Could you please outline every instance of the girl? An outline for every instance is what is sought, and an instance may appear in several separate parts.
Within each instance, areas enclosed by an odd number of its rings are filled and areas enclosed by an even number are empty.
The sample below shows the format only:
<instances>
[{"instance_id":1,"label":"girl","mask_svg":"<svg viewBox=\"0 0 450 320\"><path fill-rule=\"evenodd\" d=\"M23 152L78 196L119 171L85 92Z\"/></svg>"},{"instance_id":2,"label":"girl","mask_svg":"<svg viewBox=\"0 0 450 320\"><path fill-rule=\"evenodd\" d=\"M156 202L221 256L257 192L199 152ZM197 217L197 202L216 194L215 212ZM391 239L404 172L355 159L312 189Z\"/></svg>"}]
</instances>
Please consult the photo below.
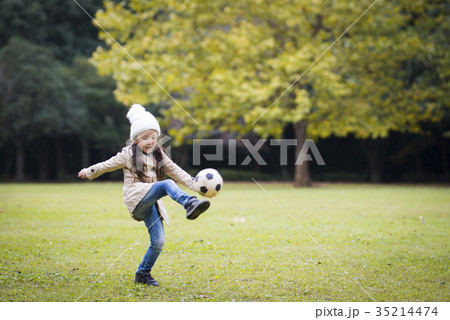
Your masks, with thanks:
<instances>
[{"instance_id":1,"label":"girl","mask_svg":"<svg viewBox=\"0 0 450 320\"><path fill-rule=\"evenodd\" d=\"M135 282L153 286L159 286L158 282L152 278L150 272L162 250L165 240L162 220L169 224L168 214L163 205L161 198L168 195L186 209L187 219L194 220L211 206L209 200L200 200L183 192L172 179L164 180L164 174L168 175L188 188L195 191L193 178L173 162L165 153L162 147L157 144L157 139L160 134L160 126L155 117L140 105L134 103L126 115L131 124L130 137L132 143L110 159L83 169L78 173L78 177L93 180L104 173L123 168L124 176L123 192L125 204L129 211L132 218L138 221L144 221L150 236L150 245L136 271Z\"/></svg>"}]
</instances>

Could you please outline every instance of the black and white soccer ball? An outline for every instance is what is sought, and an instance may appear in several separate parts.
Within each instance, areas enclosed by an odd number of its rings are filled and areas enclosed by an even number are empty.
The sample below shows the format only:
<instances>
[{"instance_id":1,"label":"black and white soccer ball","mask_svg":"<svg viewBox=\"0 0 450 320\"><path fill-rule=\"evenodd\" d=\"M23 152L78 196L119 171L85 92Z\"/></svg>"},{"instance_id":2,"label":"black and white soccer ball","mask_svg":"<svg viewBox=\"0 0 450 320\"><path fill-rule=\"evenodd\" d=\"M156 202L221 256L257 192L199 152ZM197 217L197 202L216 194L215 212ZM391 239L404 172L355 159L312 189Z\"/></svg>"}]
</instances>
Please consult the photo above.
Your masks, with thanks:
<instances>
[{"instance_id":1,"label":"black and white soccer ball","mask_svg":"<svg viewBox=\"0 0 450 320\"><path fill-rule=\"evenodd\" d=\"M210 168L206 169L202 169L196 176L194 180L194 184L195 190L202 195L208 197L213 197L217 195L223 186L223 179L217 170Z\"/></svg>"}]
</instances>

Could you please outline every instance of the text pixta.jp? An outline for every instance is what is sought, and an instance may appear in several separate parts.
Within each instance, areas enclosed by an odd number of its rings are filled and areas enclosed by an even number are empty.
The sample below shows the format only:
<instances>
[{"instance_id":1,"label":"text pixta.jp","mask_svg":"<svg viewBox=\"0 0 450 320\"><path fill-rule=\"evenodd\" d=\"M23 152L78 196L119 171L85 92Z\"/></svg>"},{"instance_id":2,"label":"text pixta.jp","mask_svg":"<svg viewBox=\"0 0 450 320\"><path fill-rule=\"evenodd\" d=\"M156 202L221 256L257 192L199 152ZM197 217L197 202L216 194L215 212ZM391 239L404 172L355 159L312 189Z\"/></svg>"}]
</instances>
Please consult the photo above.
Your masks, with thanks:
<instances>
[{"instance_id":1,"label":"text pixta.jp","mask_svg":"<svg viewBox=\"0 0 450 320\"><path fill-rule=\"evenodd\" d=\"M348 319L351 318L355 318L359 316L359 309L350 307L349 306L348 310L341 308L329 308L325 307L323 308L319 308L314 311L316 311L315 316L316 319L322 317L343 317Z\"/></svg>"}]
</instances>

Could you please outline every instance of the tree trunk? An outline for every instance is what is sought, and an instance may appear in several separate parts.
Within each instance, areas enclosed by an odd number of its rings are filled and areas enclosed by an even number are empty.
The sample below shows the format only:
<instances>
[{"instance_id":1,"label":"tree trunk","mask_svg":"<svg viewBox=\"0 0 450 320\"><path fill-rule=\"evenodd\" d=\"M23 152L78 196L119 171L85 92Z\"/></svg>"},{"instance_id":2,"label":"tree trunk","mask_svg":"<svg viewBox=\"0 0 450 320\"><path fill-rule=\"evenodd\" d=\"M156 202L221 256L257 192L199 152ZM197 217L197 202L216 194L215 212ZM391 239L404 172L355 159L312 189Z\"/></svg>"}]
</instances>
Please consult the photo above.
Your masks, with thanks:
<instances>
[{"instance_id":1,"label":"tree trunk","mask_svg":"<svg viewBox=\"0 0 450 320\"><path fill-rule=\"evenodd\" d=\"M88 142L86 137L81 137L81 168L85 168L89 167L90 163L90 158L89 147Z\"/></svg>"},{"instance_id":2,"label":"tree trunk","mask_svg":"<svg viewBox=\"0 0 450 320\"><path fill-rule=\"evenodd\" d=\"M24 145L22 141L20 141L20 139L16 137L14 141L15 142L16 156L16 165L15 180L18 182L23 182L25 177L25 162Z\"/></svg>"},{"instance_id":3,"label":"tree trunk","mask_svg":"<svg viewBox=\"0 0 450 320\"><path fill-rule=\"evenodd\" d=\"M10 150L13 150L13 148L9 148L9 144L6 144L5 151L6 152L5 163L3 174L3 178L8 179L10 178L11 169L13 156L13 152Z\"/></svg>"},{"instance_id":4,"label":"tree trunk","mask_svg":"<svg viewBox=\"0 0 450 320\"><path fill-rule=\"evenodd\" d=\"M301 165L295 165L294 184L295 187L308 187L312 185L312 182L310 178L308 166L308 161L304 161ZM303 145L304 145L306 138L306 132L307 124L305 120L301 120L300 122L294 124L294 128L295 136L297 140L296 150L295 151L295 155L296 159L298 158Z\"/></svg>"},{"instance_id":5,"label":"tree trunk","mask_svg":"<svg viewBox=\"0 0 450 320\"><path fill-rule=\"evenodd\" d=\"M285 165L281 165L280 168L281 166L281 171L282 175L285 180L289 180L291 179L291 175L290 174L287 166Z\"/></svg>"},{"instance_id":6,"label":"tree trunk","mask_svg":"<svg viewBox=\"0 0 450 320\"><path fill-rule=\"evenodd\" d=\"M439 142L441 151L441 155L442 167L444 176L444 180L446 181L450 178L448 165L449 161L446 148L446 142L443 136L443 132L440 132L439 138Z\"/></svg>"},{"instance_id":7,"label":"tree trunk","mask_svg":"<svg viewBox=\"0 0 450 320\"><path fill-rule=\"evenodd\" d=\"M56 157L56 168L57 178L59 179L63 178L66 172L66 168L65 164L64 155L63 144L62 137L56 137L55 141Z\"/></svg>"},{"instance_id":8,"label":"tree trunk","mask_svg":"<svg viewBox=\"0 0 450 320\"><path fill-rule=\"evenodd\" d=\"M369 175L369 181L377 183L382 181L383 166L387 149L388 143L387 139L379 139L367 139L361 141L362 148L365 155L368 163Z\"/></svg>"},{"instance_id":9,"label":"tree trunk","mask_svg":"<svg viewBox=\"0 0 450 320\"><path fill-rule=\"evenodd\" d=\"M49 143L47 138L42 138L40 144L40 149L38 154L37 155L38 162L39 168L39 180L42 181L48 181L49 179L50 166L49 159Z\"/></svg>"},{"instance_id":10,"label":"tree trunk","mask_svg":"<svg viewBox=\"0 0 450 320\"><path fill-rule=\"evenodd\" d=\"M416 176L419 181L423 181L424 176L423 172L422 165L421 153L419 148L416 148L416 150L414 150L413 155L412 155L416 171Z\"/></svg>"}]
</instances>

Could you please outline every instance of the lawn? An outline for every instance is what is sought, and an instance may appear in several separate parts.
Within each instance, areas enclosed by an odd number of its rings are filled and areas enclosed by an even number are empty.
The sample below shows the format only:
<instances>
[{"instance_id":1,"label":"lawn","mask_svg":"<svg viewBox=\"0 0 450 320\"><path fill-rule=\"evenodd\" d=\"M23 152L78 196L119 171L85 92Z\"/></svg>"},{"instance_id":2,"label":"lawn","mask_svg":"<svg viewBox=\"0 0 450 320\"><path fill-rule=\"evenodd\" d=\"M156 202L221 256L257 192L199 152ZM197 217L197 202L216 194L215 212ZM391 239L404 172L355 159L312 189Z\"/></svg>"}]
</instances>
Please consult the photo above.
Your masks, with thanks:
<instances>
[{"instance_id":1,"label":"lawn","mask_svg":"<svg viewBox=\"0 0 450 320\"><path fill-rule=\"evenodd\" d=\"M131 219L123 203L122 184L92 182L69 184L0 184L0 301L383 301L449 301L449 249L450 187L330 184L307 189L294 189L290 185L265 183L227 184L207 212L194 221L186 220L183 208L168 198L164 199L171 218L171 226L165 226L166 245L151 274L161 283L159 288L133 284L134 273L148 246L149 239L143 223Z\"/></svg>"}]
</instances>

